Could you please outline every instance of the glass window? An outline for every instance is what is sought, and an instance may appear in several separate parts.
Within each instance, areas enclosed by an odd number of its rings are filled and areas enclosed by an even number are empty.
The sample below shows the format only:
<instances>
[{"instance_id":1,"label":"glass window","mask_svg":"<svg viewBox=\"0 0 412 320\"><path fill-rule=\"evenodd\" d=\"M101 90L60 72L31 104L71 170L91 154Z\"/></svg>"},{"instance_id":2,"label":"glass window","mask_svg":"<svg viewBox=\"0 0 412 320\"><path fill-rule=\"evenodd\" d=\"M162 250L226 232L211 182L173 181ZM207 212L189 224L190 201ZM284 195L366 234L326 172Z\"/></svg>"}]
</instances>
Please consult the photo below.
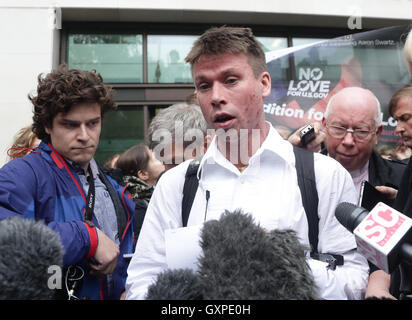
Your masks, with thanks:
<instances>
[{"instance_id":1,"label":"glass window","mask_svg":"<svg viewBox=\"0 0 412 320\"><path fill-rule=\"evenodd\" d=\"M94 69L101 74L106 82L117 83L121 82L130 83L141 83L143 79L142 35L102 34L70 34L68 40L68 64L70 68L77 68L85 70L89 70Z\"/></svg>"},{"instance_id":2,"label":"glass window","mask_svg":"<svg viewBox=\"0 0 412 320\"><path fill-rule=\"evenodd\" d=\"M281 49L287 48L287 38L275 37L257 37L257 39L262 46L264 52L268 52Z\"/></svg>"},{"instance_id":3,"label":"glass window","mask_svg":"<svg viewBox=\"0 0 412 320\"><path fill-rule=\"evenodd\" d=\"M136 144L144 141L144 116L143 107L123 107L113 111L108 111L104 116L100 141L95 157L96 161L102 166L108 158L117 153L121 153L130 147Z\"/></svg>"},{"instance_id":4,"label":"glass window","mask_svg":"<svg viewBox=\"0 0 412 320\"><path fill-rule=\"evenodd\" d=\"M170 106L171 105L158 105L156 106L150 106L149 109L149 125L153 118L158 115L159 112L166 108Z\"/></svg>"},{"instance_id":5,"label":"glass window","mask_svg":"<svg viewBox=\"0 0 412 320\"><path fill-rule=\"evenodd\" d=\"M353 53L353 48L350 46L336 46L332 45L316 44L316 45L305 47L294 52L295 79L304 80L309 80L308 72L319 72L319 78L335 81L339 81L341 77L342 67L342 61L345 61L345 57L351 56ZM292 39L294 47L313 44L322 41L329 39L313 38L294 38ZM312 76L316 78L316 74Z\"/></svg>"},{"instance_id":6,"label":"glass window","mask_svg":"<svg viewBox=\"0 0 412 320\"><path fill-rule=\"evenodd\" d=\"M299 38L295 37L293 38L292 39L292 45L294 46L298 46L302 45L311 44L321 41L325 40L325 38Z\"/></svg>"},{"instance_id":7,"label":"glass window","mask_svg":"<svg viewBox=\"0 0 412 320\"><path fill-rule=\"evenodd\" d=\"M272 80L272 86L276 88L276 83L275 83L277 79L283 79L287 77L287 73L289 68L289 63L288 59L279 60L273 61L267 64L267 69L271 76ZM271 52L272 53L276 51L278 52L283 49L287 48L287 38L275 37L257 37L257 39L261 45L265 53ZM270 58L266 57L267 59L271 60Z\"/></svg>"},{"instance_id":8,"label":"glass window","mask_svg":"<svg viewBox=\"0 0 412 320\"><path fill-rule=\"evenodd\" d=\"M148 35L148 83L192 83L192 78L189 64L185 63L184 59L191 49L194 41L199 37L197 36L169 35Z\"/></svg>"},{"instance_id":9,"label":"glass window","mask_svg":"<svg viewBox=\"0 0 412 320\"><path fill-rule=\"evenodd\" d=\"M359 46L354 48L354 53L356 57L362 65L362 73L363 81L376 81L378 78L380 83L395 84L403 83L406 85L410 81L405 76L406 65L403 57L401 48L393 46L394 47L383 47L375 46L369 47L365 46L363 47Z\"/></svg>"}]
</instances>

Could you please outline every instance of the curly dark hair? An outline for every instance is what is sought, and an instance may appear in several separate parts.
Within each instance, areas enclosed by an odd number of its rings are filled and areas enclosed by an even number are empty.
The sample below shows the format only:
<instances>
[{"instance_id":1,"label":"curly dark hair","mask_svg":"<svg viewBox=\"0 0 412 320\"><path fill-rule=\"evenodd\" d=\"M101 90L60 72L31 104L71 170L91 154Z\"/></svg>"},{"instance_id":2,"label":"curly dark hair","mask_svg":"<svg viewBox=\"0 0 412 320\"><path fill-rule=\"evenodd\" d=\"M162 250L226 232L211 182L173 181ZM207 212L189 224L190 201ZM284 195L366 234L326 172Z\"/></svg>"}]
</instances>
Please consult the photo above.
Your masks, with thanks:
<instances>
[{"instance_id":1,"label":"curly dark hair","mask_svg":"<svg viewBox=\"0 0 412 320\"><path fill-rule=\"evenodd\" d=\"M98 103L101 107L101 112L102 116L106 111L118 108L113 99L113 89L109 86L105 84L101 75L94 70L90 71L86 71L77 69L69 69L64 63L47 75L41 74L38 76L37 97L29 94L28 97L34 106L33 127L33 131L39 139L46 139L48 135L45 130L46 127L52 128L53 119L59 112L67 113L72 106L81 103Z\"/></svg>"}]
</instances>

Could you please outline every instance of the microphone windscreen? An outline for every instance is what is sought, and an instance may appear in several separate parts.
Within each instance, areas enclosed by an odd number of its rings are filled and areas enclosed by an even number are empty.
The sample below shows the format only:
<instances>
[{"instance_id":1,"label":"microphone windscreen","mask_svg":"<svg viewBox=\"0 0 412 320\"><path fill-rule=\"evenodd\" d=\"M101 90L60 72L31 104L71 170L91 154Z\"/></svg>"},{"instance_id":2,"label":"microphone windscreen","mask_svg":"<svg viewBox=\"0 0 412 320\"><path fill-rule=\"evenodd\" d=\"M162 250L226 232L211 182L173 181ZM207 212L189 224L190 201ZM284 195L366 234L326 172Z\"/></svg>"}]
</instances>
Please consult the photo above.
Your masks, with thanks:
<instances>
[{"instance_id":1,"label":"microphone windscreen","mask_svg":"<svg viewBox=\"0 0 412 320\"><path fill-rule=\"evenodd\" d=\"M155 282L148 289L146 300L203 300L199 285L199 279L196 273L190 269L174 269L176 270L167 269L158 275Z\"/></svg>"},{"instance_id":2,"label":"microphone windscreen","mask_svg":"<svg viewBox=\"0 0 412 320\"><path fill-rule=\"evenodd\" d=\"M306 247L300 244L295 232L291 230L275 230L268 233L255 223L249 214L244 214L240 209L232 213L227 210L219 220L211 220L205 223L201 235L201 245L203 253L199 260L201 284L205 299L244 299L269 300L317 299L315 282L306 262L305 251Z\"/></svg>"},{"instance_id":3,"label":"microphone windscreen","mask_svg":"<svg viewBox=\"0 0 412 320\"><path fill-rule=\"evenodd\" d=\"M18 217L4 219L0 221L0 300L10 299L17 300L41 300L54 298L55 290L50 289L48 285L48 281L51 275L48 271L50 266L57 266L62 268L63 262L63 247L60 241L60 236L44 224L45 223Z\"/></svg>"}]
</instances>

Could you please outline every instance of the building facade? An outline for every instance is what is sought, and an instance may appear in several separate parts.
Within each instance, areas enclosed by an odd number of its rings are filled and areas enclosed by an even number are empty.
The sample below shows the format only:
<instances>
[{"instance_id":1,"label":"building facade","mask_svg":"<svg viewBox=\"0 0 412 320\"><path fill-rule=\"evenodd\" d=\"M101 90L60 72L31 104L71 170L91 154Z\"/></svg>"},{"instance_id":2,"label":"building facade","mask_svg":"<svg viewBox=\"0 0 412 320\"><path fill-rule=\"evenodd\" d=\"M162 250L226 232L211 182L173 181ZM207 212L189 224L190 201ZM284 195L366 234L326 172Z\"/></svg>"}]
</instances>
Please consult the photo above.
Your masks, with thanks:
<instances>
[{"instance_id":1,"label":"building facade","mask_svg":"<svg viewBox=\"0 0 412 320\"><path fill-rule=\"evenodd\" d=\"M37 76L41 73L46 73L61 63L66 63L70 68L95 69L117 90L115 98L119 106L118 110L107 114L104 120L101 143L96 157L100 163L113 154L119 153L136 143L143 141L148 124L159 109L187 99L194 90L189 66L184 63L184 57L190 49L194 39L210 26L235 25L251 27L266 52L367 30L412 23L412 0L375 0L372 7L370 2L362 1L308 0L282 1L278 0L234 1L160 1L93 0L88 2L73 0L16 0L0 1L0 34L3 41L0 47L0 65L2 70L0 104L0 166L8 160L6 153L11 144L13 136L21 128L31 123L32 111L27 95L36 90Z\"/></svg>"}]
</instances>

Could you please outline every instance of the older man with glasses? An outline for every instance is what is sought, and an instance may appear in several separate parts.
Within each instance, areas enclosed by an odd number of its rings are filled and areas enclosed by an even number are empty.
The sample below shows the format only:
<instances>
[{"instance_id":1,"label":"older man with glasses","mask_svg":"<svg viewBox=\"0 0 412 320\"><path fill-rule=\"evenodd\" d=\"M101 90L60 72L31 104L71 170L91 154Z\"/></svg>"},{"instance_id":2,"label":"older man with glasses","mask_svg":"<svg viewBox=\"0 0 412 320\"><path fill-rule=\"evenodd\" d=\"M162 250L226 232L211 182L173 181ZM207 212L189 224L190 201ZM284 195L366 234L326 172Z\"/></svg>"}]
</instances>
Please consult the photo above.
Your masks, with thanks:
<instances>
[{"instance_id":1,"label":"older man with glasses","mask_svg":"<svg viewBox=\"0 0 412 320\"><path fill-rule=\"evenodd\" d=\"M322 123L325 136L326 152L350 172L358 192L362 181L366 180L375 186L388 186L397 189L399 185L405 166L404 164L396 161L383 159L374 149L378 142L378 139L382 131L380 103L374 94L369 90L358 87L349 87L343 89L331 98L326 109ZM381 191L387 191L387 188L377 188Z\"/></svg>"},{"instance_id":2,"label":"older man with glasses","mask_svg":"<svg viewBox=\"0 0 412 320\"><path fill-rule=\"evenodd\" d=\"M359 193L362 180L366 180L389 196L394 198L396 192L392 192L399 187L400 181L406 166L402 161L383 159L374 148L382 131L381 116L381 109L379 101L371 91L360 87L348 87L341 90L330 99L321 124L315 123L316 138L305 147L308 149L316 151L320 150L320 145L324 142L326 146L321 152L330 156L336 160L351 174L354 183ZM293 144L301 146L298 130L288 140Z\"/></svg>"},{"instance_id":3,"label":"older man with glasses","mask_svg":"<svg viewBox=\"0 0 412 320\"><path fill-rule=\"evenodd\" d=\"M383 159L374 148L382 131L381 116L381 109L379 101L371 91L360 87L348 87L341 90L330 99L321 124L315 124L316 138L306 148L313 150L320 150L319 146L323 141L327 147L320 152L327 154L339 162L351 175L356 188L359 192L362 181L366 180L376 187L381 192L393 199L400 184L406 164L400 161ZM390 277L370 263L370 275L366 297L375 296L390 298L394 298L389 292L381 289L389 286ZM299 146L300 142L299 136L296 131L288 140L292 143Z\"/></svg>"}]
</instances>

